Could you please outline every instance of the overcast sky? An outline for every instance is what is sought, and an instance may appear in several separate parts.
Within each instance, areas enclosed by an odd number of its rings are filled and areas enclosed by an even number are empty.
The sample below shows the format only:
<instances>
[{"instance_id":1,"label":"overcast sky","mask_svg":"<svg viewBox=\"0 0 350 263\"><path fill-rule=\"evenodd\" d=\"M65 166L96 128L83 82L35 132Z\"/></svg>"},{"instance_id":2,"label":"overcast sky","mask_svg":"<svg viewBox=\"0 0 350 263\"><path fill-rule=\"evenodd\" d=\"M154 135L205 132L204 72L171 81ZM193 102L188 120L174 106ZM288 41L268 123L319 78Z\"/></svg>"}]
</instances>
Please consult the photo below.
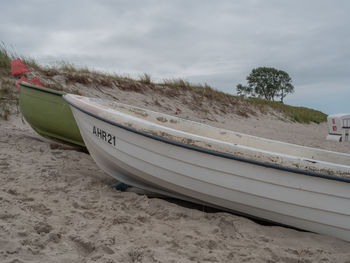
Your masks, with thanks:
<instances>
[{"instance_id":1,"label":"overcast sky","mask_svg":"<svg viewBox=\"0 0 350 263\"><path fill-rule=\"evenodd\" d=\"M314 108L329 114L340 112L350 112L350 1L296 0L243 0L239 1L189 0L114 1L110 0L92 1L83 0L27 1L12 0L1 2L0 31L0 40L19 54L33 57L41 64L51 64L62 60L95 69L138 77L141 73L149 73L154 81L170 78L182 78L194 83L207 83L216 89L234 94L237 83L246 84L246 77L252 69L262 66L274 67L285 71L291 76L295 89L295 93L286 97L285 102L289 104Z\"/></svg>"}]
</instances>

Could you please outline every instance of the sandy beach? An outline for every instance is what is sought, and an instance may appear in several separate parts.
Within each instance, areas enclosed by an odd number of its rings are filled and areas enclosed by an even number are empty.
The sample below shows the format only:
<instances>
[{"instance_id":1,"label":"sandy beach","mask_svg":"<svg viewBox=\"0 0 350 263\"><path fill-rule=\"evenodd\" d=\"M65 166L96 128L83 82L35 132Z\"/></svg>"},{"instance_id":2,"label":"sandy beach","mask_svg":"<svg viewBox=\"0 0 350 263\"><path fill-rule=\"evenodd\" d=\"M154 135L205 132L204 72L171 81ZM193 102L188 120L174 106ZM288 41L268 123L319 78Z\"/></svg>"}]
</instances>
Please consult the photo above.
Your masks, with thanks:
<instances>
[{"instance_id":1,"label":"sandy beach","mask_svg":"<svg viewBox=\"0 0 350 263\"><path fill-rule=\"evenodd\" d=\"M350 262L350 243L334 238L277 226L265 226L254 222L249 219L225 212L208 213L204 207L187 208L190 204L184 205L180 203L135 193L131 191L121 192L109 187L116 181L99 169L89 155L71 148L54 143L37 135L18 112L11 115L8 121L0 120L0 176L1 180L0 203L0 261L8 263L31 262L213 262ZM327 124L302 124L284 120L275 113L258 113L247 118L231 113L224 114L216 109L214 105L207 105L207 110L203 112L203 106L194 109L192 103L183 103L192 99L187 93L174 97L145 92L134 92L104 87L90 90L77 85L72 88L72 93L78 90L81 95L113 99L126 103L206 123L215 126L272 139L330 150L350 153L350 145L325 141L327 133Z\"/></svg>"}]
</instances>

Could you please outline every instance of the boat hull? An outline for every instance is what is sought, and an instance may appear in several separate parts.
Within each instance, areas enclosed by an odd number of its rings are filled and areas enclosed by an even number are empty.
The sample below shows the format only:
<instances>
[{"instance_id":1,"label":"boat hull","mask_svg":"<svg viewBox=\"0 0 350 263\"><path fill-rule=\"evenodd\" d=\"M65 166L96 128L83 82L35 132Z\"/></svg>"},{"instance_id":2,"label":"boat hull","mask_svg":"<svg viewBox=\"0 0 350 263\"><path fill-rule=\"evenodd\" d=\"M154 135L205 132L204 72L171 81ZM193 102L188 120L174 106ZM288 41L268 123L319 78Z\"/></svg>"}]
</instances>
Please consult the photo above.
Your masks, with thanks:
<instances>
[{"instance_id":1,"label":"boat hull","mask_svg":"<svg viewBox=\"0 0 350 263\"><path fill-rule=\"evenodd\" d=\"M342 181L334 180L292 172L245 162L185 147L158 139L133 130L85 111L81 108L72 106L72 110L85 142L91 155L98 165L108 174L125 183L148 190L187 200L192 200L204 203L271 221L310 231L333 236L350 241L350 184ZM116 138L109 142L109 135Z\"/></svg>"},{"instance_id":2,"label":"boat hull","mask_svg":"<svg viewBox=\"0 0 350 263\"><path fill-rule=\"evenodd\" d=\"M153 114L158 121L163 122L170 117L149 111L144 111L130 106L130 111L144 117L136 118L117 110L118 106L122 109L126 105L113 106L113 102L101 101L66 94L63 98L71 104L72 111L91 156L104 171L118 180L137 187L178 198L208 204L266 220L314 232L332 236L350 241L350 178L327 175L249 160L191 145L170 140L158 135L170 130L162 125L155 126L142 119ZM342 159L339 164L316 160L300 158L300 163L321 164L324 168L348 170L349 155L315 150L316 155ZM185 124L193 127L191 131L210 128L191 122ZM198 140L206 140L211 147L221 142L198 136ZM300 147L277 143L271 147L279 145L295 150ZM312 148L301 148L302 152L314 153ZM188 133L183 133L186 142L190 142ZM276 155L282 158L293 158L288 155ZM159 129L158 133L154 134L149 132L151 128L154 132ZM232 144L231 148L238 148L237 144ZM274 142L264 142L267 146Z\"/></svg>"},{"instance_id":3,"label":"boat hull","mask_svg":"<svg viewBox=\"0 0 350 263\"><path fill-rule=\"evenodd\" d=\"M19 106L24 118L37 133L42 136L53 140L85 148L85 145L68 103L61 97L66 93L46 88L40 87L23 82L20 85Z\"/></svg>"}]
</instances>

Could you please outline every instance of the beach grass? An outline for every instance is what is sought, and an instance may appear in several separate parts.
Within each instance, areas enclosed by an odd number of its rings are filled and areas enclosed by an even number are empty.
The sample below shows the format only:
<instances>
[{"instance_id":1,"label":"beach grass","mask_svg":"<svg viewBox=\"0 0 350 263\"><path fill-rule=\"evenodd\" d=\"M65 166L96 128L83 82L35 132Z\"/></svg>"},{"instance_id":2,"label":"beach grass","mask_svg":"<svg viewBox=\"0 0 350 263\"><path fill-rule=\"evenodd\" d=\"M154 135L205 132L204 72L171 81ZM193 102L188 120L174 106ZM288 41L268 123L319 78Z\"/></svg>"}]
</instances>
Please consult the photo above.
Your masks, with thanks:
<instances>
[{"instance_id":1,"label":"beach grass","mask_svg":"<svg viewBox=\"0 0 350 263\"><path fill-rule=\"evenodd\" d=\"M255 110L266 113L272 110L282 113L289 120L301 123L319 123L327 121L327 115L319 111L303 107L297 107L288 105L278 102L274 102L256 98L245 98L226 93L215 89L206 83L204 84L193 84L186 80L180 78L170 79L164 79L160 82L153 82L150 74L146 73L141 74L138 79L125 75L121 75L98 71L85 67L80 67L72 63L61 61L52 66L42 66L38 64L36 60L30 57L20 56L22 60L30 69L50 78L56 75L62 75L68 83L79 83L83 85L92 85L96 87L101 86L112 88L116 87L122 90L144 93L148 89L155 89L163 95L169 97L177 96L187 92L191 95L193 102L195 102L200 106L204 97L211 103L219 104L223 107L222 114L229 114L229 108L235 108L234 112L242 117L248 117L255 114ZM8 50L5 44L1 42L0 47L0 75L14 78L11 74L11 61L18 56ZM48 84L51 88L55 88L54 84ZM61 90L65 88L60 86L56 88ZM2 86L6 86L5 82Z\"/></svg>"},{"instance_id":2,"label":"beach grass","mask_svg":"<svg viewBox=\"0 0 350 263\"><path fill-rule=\"evenodd\" d=\"M0 118L6 120L7 120L10 114L10 109L11 105L16 104L18 100L17 99L14 92L16 90L15 85L15 80L9 79L0 79Z\"/></svg>"},{"instance_id":3,"label":"beach grass","mask_svg":"<svg viewBox=\"0 0 350 263\"><path fill-rule=\"evenodd\" d=\"M245 99L252 104L257 106L262 111L266 111L269 107L277 111L282 113L286 116L292 121L303 123L312 123L310 122L318 123L327 122L327 114L321 112L316 110L304 107L299 107L287 105L280 102L268 101L263 99L255 98L249 98Z\"/></svg>"},{"instance_id":4,"label":"beach grass","mask_svg":"<svg viewBox=\"0 0 350 263\"><path fill-rule=\"evenodd\" d=\"M11 72L11 61L13 58L12 54L10 54L7 50L6 46L2 43L0 45L0 73L3 74L10 74Z\"/></svg>"},{"instance_id":5,"label":"beach grass","mask_svg":"<svg viewBox=\"0 0 350 263\"><path fill-rule=\"evenodd\" d=\"M19 56L13 52L9 51L9 48L4 44L6 43L1 42L0 45L0 72L4 74L4 73L9 74L11 73L11 61L19 57L27 66L33 69L39 70L41 67L36 61L34 58L27 56Z\"/></svg>"},{"instance_id":6,"label":"beach grass","mask_svg":"<svg viewBox=\"0 0 350 263\"><path fill-rule=\"evenodd\" d=\"M151 79L151 75L146 73L143 73L143 74L139 76L139 80L142 84L149 85L154 85L154 83L152 83Z\"/></svg>"}]
</instances>

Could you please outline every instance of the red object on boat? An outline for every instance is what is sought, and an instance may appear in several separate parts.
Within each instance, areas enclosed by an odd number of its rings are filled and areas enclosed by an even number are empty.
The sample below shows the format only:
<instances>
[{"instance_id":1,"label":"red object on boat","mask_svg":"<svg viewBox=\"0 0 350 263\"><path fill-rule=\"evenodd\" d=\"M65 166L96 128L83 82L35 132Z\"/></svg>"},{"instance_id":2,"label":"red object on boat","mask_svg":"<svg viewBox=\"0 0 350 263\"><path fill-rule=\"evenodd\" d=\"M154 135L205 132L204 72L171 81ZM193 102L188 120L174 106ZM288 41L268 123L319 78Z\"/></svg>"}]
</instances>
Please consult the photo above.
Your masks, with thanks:
<instances>
[{"instance_id":1,"label":"red object on boat","mask_svg":"<svg viewBox=\"0 0 350 263\"><path fill-rule=\"evenodd\" d=\"M20 90L20 82L24 81L30 83L34 84L35 85L40 86L44 88L46 88L40 81L37 77L35 77L31 80L28 79L24 76L22 76L16 83L17 90Z\"/></svg>"},{"instance_id":2,"label":"red object on boat","mask_svg":"<svg viewBox=\"0 0 350 263\"><path fill-rule=\"evenodd\" d=\"M40 86L44 88L46 88L43 83L41 83L39 79L36 77L34 77L31 81L30 79L30 83L34 84L35 85Z\"/></svg>"},{"instance_id":3,"label":"red object on boat","mask_svg":"<svg viewBox=\"0 0 350 263\"><path fill-rule=\"evenodd\" d=\"M11 62L11 67L12 75L17 75L26 73L30 71L20 58L17 58ZM24 81L35 85L40 86L45 88L44 84L40 82L40 80L36 77L35 77L31 80L28 79L24 76L23 76L16 82L16 86L19 91L20 89L20 82Z\"/></svg>"},{"instance_id":4,"label":"red object on boat","mask_svg":"<svg viewBox=\"0 0 350 263\"><path fill-rule=\"evenodd\" d=\"M11 67L12 75L17 75L26 73L30 71L26 65L23 62L19 57L11 62Z\"/></svg>"}]
</instances>

